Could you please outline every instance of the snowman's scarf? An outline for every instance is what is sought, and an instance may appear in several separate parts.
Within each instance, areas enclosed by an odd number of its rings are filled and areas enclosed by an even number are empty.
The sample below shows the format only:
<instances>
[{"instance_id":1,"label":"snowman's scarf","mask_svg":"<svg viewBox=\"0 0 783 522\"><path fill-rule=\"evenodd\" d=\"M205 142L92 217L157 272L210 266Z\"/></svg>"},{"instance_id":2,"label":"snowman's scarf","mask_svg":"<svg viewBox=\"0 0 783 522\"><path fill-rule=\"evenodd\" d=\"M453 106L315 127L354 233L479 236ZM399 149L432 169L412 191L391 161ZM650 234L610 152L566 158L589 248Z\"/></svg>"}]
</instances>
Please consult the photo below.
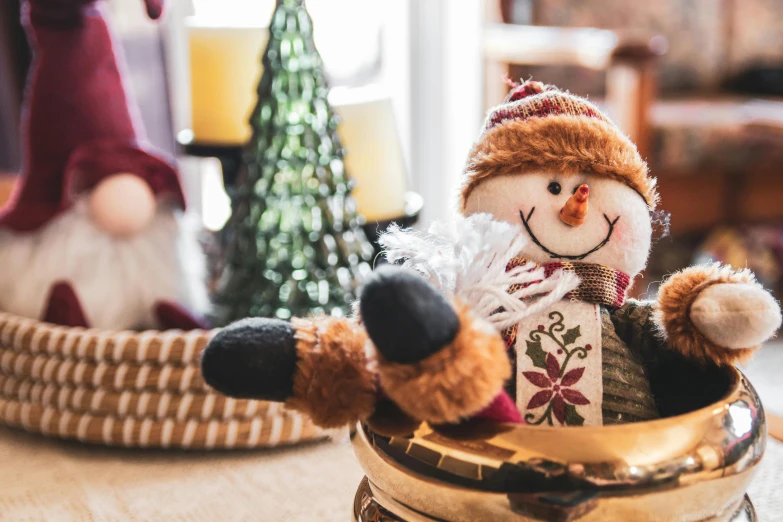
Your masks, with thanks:
<instances>
[{"instance_id":1,"label":"snowman's scarf","mask_svg":"<svg viewBox=\"0 0 783 522\"><path fill-rule=\"evenodd\" d=\"M466 218L460 217L450 223L434 223L426 234L393 226L379 238L390 263L402 262L402 266L415 270L428 278L448 295L456 298L469 305L474 313L488 321L500 331L513 327L526 317L544 311L572 292L578 292L579 274L558 268L547 272L547 268L528 261L508 266L526 247L528 240L518 226L492 220L490 214L477 214Z\"/></svg>"},{"instance_id":2,"label":"snowman's scarf","mask_svg":"<svg viewBox=\"0 0 783 522\"><path fill-rule=\"evenodd\" d=\"M564 261L557 261L544 264L540 267L544 269L544 277L549 277L557 273L569 273L576 274L580 280L578 287L567 293L564 297L584 302L615 307L621 306L625 300L631 279L627 274L603 265L588 263ZM514 324L503 329L502 334L508 348L514 347L518 331L518 324ZM507 270L513 270L518 266L526 266L531 262L522 256L517 256L507 264ZM516 287L512 286L509 291L515 291Z\"/></svg>"},{"instance_id":3,"label":"snowman's scarf","mask_svg":"<svg viewBox=\"0 0 783 522\"><path fill-rule=\"evenodd\" d=\"M620 307L626 299L626 293L631 281L630 275L600 264L564 261L557 261L544 264L545 277L549 277L553 274L562 271L576 274L580 280L580 285L564 297L590 303L605 305L611 307ZM522 256L518 256L510 261L506 270L512 270L518 266L523 266L531 262Z\"/></svg>"}]
</instances>

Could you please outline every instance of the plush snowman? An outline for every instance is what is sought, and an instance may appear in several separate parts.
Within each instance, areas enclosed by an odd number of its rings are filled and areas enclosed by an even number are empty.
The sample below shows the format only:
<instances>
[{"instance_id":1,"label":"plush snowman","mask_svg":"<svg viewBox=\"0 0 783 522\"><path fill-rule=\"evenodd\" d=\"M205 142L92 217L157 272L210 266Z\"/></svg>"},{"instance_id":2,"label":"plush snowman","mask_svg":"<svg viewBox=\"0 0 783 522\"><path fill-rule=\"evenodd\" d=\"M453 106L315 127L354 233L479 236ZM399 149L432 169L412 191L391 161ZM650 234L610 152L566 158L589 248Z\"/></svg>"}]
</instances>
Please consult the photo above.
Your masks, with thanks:
<instances>
[{"instance_id":1,"label":"plush snowman","mask_svg":"<svg viewBox=\"0 0 783 522\"><path fill-rule=\"evenodd\" d=\"M534 81L513 88L505 102L491 111L468 161L461 194L462 223L484 224L485 229L469 228L471 241L481 242L485 231L504 230L507 250L482 248L468 269L444 275L432 267L449 265L434 259L463 256L465 241L455 250L441 234L423 236L396 230L384 239L392 261L403 261L403 266L378 270L362 291L357 318L298 318L289 323L267 319L246 319L218 333L203 355L203 373L209 384L230 395L282 401L328 427L365 419L378 426L413 422L454 423L477 417L499 421L558 426L593 426L649 420L661 416L658 389L685 374L669 370L680 364L697 370L735 364L746 359L780 327L781 315L777 302L746 272L716 265L691 267L670 277L661 287L657 301L640 302L626 297L630 284L646 264L651 245L652 217L657 201L655 182L633 144L597 107L583 99ZM494 273L497 262L508 277L495 288L482 282L460 293L459 283L483 272Z\"/></svg>"},{"instance_id":2,"label":"plush snowman","mask_svg":"<svg viewBox=\"0 0 783 522\"><path fill-rule=\"evenodd\" d=\"M123 89L123 57L115 46L99 2L92 0L30 0L23 2L23 21L35 55L26 93L24 133L24 168L16 191L0 215L0 310L57 324L108 329L191 328L202 326L201 316L208 306L204 277L204 261L196 236L198 229L184 216L185 202L178 174L171 162L144 144L144 131L136 116L138 111L131 96ZM147 0L147 13L154 19L161 14L161 0Z\"/></svg>"}]
</instances>

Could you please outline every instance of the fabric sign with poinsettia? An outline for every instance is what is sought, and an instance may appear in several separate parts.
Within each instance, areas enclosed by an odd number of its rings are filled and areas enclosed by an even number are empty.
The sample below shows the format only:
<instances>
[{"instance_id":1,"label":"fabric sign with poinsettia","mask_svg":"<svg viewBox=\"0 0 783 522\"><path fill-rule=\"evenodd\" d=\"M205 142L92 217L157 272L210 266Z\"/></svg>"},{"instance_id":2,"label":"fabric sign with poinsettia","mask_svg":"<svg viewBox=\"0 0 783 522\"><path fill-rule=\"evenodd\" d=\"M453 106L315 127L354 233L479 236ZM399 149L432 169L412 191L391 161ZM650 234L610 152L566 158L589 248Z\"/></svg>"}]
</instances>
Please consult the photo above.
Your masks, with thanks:
<instances>
[{"instance_id":1,"label":"fabric sign with poinsettia","mask_svg":"<svg viewBox=\"0 0 783 522\"><path fill-rule=\"evenodd\" d=\"M563 300L547 312L526 318L518 327L515 345L517 365L517 405L527 423L532 425L571 426L593 426L602 425L602 399L603 395L600 310L598 305L583 302Z\"/></svg>"}]
</instances>

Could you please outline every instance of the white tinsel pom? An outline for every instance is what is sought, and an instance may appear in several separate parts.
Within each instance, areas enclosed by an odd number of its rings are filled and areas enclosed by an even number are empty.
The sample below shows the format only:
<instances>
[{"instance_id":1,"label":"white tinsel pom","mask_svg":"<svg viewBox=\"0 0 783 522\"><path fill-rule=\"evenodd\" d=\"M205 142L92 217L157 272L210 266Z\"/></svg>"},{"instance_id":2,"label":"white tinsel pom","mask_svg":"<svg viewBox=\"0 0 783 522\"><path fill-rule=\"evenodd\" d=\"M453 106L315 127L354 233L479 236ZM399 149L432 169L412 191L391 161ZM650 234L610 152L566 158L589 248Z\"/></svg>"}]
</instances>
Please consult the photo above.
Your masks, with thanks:
<instances>
[{"instance_id":1,"label":"white tinsel pom","mask_svg":"<svg viewBox=\"0 0 783 522\"><path fill-rule=\"evenodd\" d=\"M475 214L468 217L459 217L448 223L436 222L424 233L393 226L379 238L389 263L402 262L403 267L415 270L429 279L446 293L469 305L475 314L487 320L500 330L516 324L524 318L548 308L578 286L579 280L575 274L558 270L545 279L544 269L530 262L506 272L507 264L523 251L528 241L519 226L493 220L491 214ZM511 285L527 285L515 291L509 294Z\"/></svg>"}]
</instances>

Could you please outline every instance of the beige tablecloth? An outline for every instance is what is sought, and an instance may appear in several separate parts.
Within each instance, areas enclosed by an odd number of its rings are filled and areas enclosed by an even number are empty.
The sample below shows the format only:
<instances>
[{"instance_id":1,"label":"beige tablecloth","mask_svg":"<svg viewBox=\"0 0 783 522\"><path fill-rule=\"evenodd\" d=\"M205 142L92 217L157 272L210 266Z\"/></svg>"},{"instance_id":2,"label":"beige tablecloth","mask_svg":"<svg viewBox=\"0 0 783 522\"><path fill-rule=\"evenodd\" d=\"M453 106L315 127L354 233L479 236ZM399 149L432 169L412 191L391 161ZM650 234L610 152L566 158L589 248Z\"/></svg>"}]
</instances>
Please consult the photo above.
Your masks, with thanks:
<instances>
[{"instance_id":1,"label":"beige tablecloth","mask_svg":"<svg viewBox=\"0 0 783 522\"><path fill-rule=\"evenodd\" d=\"M349 521L354 492L363 474L348 443L327 442L276 450L214 453L197 453L111 449L52 440L0 427L0 521L78 521L111 522L142 521L203 522L236 521L334 522ZM762 522L783 522L783 443L770 440L760 471L749 490ZM765 347L745 372L755 384L768 410L783 414L783 343L774 343Z\"/></svg>"},{"instance_id":2,"label":"beige tablecloth","mask_svg":"<svg viewBox=\"0 0 783 522\"><path fill-rule=\"evenodd\" d=\"M0 521L56 522L85 521L103 522L152 521L158 522L279 521L293 522L348 521L354 493L363 475L348 443L322 442L284 449L215 453L197 453L111 449L51 440L2 427L0 431Z\"/></svg>"},{"instance_id":3,"label":"beige tablecloth","mask_svg":"<svg viewBox=\"0 0 783 522\"><path fill-rule=\"evenodd\" d=\"M280 450L226 453L195 453L106 449L50 440L0 427L0 521L90 521L101 522L150 521L195 522L237 521L334 522L348 521L354 493L362 475L349 444L327 442ZM783 443L770 441L767 454L750 492L762 522L783 521Z\"/></svg>"}]
</instances>

